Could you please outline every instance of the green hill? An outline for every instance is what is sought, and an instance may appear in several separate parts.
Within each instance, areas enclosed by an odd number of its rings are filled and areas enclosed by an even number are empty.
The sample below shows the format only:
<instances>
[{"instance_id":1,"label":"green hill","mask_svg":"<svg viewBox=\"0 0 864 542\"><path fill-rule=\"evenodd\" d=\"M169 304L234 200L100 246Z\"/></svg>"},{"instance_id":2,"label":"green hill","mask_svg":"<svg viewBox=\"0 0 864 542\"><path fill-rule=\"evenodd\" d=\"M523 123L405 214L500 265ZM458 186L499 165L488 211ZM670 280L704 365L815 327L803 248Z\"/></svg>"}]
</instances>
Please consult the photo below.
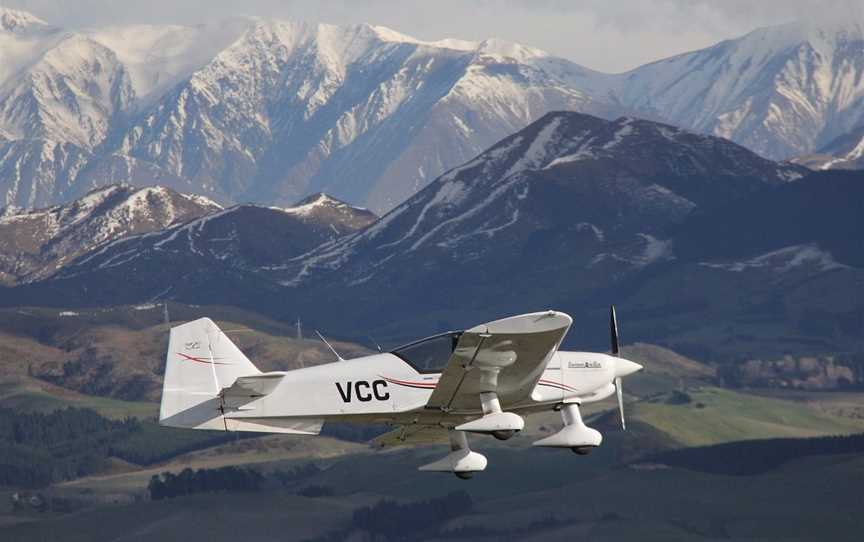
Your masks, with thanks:
<instances>
[{"instance_id":1,"label":"green hill","mask_svg":"<svg viewBox=\"0 0 864 542\"><path fill-rule=\"evenodd\" d=\"M711 387L699 387L684 391L665 393L626 406L628 421L640 422L664 433L680 446L699 446L741 440L788 437L808 437L856 433L864 430L864 419L827 414L812 404ZM601 421L603 426L612 427L617 426L617 415L605 414Z\"/></svg>"}]
</instances>

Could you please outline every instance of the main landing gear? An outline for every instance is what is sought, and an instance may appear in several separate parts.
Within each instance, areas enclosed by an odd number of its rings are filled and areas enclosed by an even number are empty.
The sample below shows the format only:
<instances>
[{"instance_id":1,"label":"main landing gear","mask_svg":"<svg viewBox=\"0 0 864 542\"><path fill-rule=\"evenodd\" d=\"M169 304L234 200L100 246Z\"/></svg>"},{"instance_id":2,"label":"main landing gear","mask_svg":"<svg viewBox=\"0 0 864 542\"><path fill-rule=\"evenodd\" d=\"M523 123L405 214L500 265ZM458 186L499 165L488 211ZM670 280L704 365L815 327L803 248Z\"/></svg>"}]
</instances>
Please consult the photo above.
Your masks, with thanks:
<instances>
[{"instance_id":1,"label":"main landing gear","mask_svg":"<svg viewBox=\"0 0 864 542\"><path fill-rule=\"evenodd\" d=\"M439 460L420 467L421 471L451 472L461 479L470 479L476 472L484 470L487 464L486 456L470 450L467 439L466 432L488 434L499 440L508 440L524 428L524 421L522 417L514 413L502 411L497 394L493 392L484 392L479 395L483 414L481 418L459 425L449 431L449 435L451 446L451 453Z\"/></svg>"},{"instance_id":2,"label":"main landing gear","mask_svg":"<svg viewBox=\"0 0 864 542\"><path fill-rule=\"evenodd\" d=\"M534 442L532 446L548 447L569 448L578 455L587 455L602 442L602 435L596 430L585 425L582 419L578 403L565 403L561 409L562 420L565 426L559 431L548 437Z\"/></svg>"},{"instance_id":3,"label":"main landing gear","mask_svg":"<svg viewBox=\"0 0 864 542\"><path fill-rule=\"evenodd\" d=\"M451 429L449 433L451 448L451 453L439 460L419 467L419 471L444 472L451 472L461 479L470 479L476 472L485 470L487 463L486 457L479 453L470 450L465 432Z\"/></svg>"},{"instance_id":4,"label":"main landing gear","mask_svg":"<svg viewBox=\"0 0 864 542\"><path fill-rule=\"evenodd\" d=\"M502 411L496 392L484 392L480 394L480 399L483 417L457 426L456 430L486 434L490 434L499 440L506 440L512 437L524 428L524 418L514 413Z\"/></svg>"}]
</instances>

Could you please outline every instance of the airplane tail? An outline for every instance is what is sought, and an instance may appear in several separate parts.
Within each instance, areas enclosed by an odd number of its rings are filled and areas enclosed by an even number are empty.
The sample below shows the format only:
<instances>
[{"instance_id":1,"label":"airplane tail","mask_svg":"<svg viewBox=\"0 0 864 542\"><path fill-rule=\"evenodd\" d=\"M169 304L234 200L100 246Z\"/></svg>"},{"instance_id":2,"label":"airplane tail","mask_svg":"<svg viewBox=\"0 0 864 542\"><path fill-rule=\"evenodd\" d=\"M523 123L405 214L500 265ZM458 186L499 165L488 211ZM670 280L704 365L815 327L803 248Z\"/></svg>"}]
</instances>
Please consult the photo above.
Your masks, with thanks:
<instances>
[{"instance_id":1,"label":"airplane tail","mask_svg":"<svg viewBox=\"0 0 864 542\"><path fill-rule=\"evenodd\" d=\"M159 418L160 425L183 428L299 434L319 434L323 423L323 419L304 417L292 417L279 411L278 404L265 400L274 391L287 373L281 372L262 373L209 318L202 318L171 329L167 356Z\"/></svg>"},{"instance_id":2,"label":"airplane tail","mask_svg":"<svg viewBox=\"0 0 864 542\"><path fill-rule=\"evenodd\" d=\"M240 377L262 374L228 337L208 318L202 318L171 329L167 357L159 419L161 425L202 429L213 429L226 430L220 393L224 389L230 387Z\"/></svg>"}]
</instances>

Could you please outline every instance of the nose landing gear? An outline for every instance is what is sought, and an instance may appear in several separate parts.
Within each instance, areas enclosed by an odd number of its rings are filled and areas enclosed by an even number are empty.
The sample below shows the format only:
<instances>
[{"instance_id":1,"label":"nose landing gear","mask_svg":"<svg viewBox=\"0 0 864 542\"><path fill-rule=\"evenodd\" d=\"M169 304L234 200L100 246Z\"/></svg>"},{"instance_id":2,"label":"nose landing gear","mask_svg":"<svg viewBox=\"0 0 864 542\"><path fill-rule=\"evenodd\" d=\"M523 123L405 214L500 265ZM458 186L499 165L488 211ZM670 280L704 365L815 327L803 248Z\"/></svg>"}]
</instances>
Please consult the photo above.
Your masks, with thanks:
<instances>
[{"instance_id":1,"label":"nose landing gear","mask_svg":"<svg viewBox=\"0 0 864 542\"><path fill-rule=\"evenodd\" d=\"M587 455L602 442L602 435L596 430L585 425L582 419L578 403L565 403L561 409L561 413L564 426L561 430L550 436L532 443L534 446L568 448L578 455Z\"/></svg>"}]
</instances>

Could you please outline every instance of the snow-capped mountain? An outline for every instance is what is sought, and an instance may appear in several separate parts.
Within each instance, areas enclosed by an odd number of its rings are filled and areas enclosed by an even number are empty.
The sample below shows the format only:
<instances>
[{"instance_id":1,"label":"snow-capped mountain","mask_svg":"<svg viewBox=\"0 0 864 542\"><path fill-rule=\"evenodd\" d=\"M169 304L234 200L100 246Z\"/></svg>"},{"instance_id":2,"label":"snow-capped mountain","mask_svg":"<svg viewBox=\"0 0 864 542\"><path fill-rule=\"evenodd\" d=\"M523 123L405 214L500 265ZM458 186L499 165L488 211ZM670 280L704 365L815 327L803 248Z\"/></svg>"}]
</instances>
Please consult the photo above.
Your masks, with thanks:
<instances>
[{"instance_id":1,"label":"snow-capped mountain","mask_svg":"<svg viewBox=\"0 0 864 542\"><path fill-rule=\"evenodd\" d=\"M382 27L367 25L342 26L244 18L196 26L138 25L69 31L54 27L26 13L0 8L0 144L0 204L34 207L69 201L108 181L145 185L156 183L206 195L221 203L250 202L283 205L320 190L380 212L389 210L443 173L552 110L574 110L612 119L624 114L663 120L699 132L727 137L773 159L807 154L861 124L864 54L861 24L795 23L757 30L745 36L615 75L598 73L532 48L499 40L425 42Z\"/></svg>"},{"instance_id":2,"label":"snow-capped mountain","mask_svg":"<svg viewBox=\"0 0 864 542\"><path fill-rule=\"evenodd\" d=\"M319 195L288 209L239 206L163 230L103 244L67 264L50 278L2 290L2 305L101 306L169 299L187 303L235 305L289 321L301 316L341 336L357 336L359 328L393 340L472 324L510 313L553 306L579 316L571 337L582 347L602 347L609 302L619 303L627 315L628 338L665 343L685 351L699 347L702 357L723 359L746 352L831 351L850 347L859 336L854 316L864 309L860 300L847 294L864 280L862 229L864 183L859 172L808 172L802 166L772 162L722 138L695 134L663 124L625 117L612 121L573 112L551 113L448 172L376 222L371 215Z\"/></svg>"},{"instance_id":3,"label":"snow-capped mountain","mask_svg":"<svg viewBox=\"0 0 864 542\"><path fill-rule=\"evenodd\" d=\"M112 185L94 191L84 197L69 204L31 211L13 208L0 209L0 283L26 282L46 278L59 268L102 243L132 235L155 231L218 211L220 207L205 197L182 194L163 187L136 188L126 185Z\"/></svg>"},{"instance_id":4,"label":"snow-capped mountain","mask_svg":"<svg viewBox=\"0 0 864 542\"><path fill-rule=\"evenodd\" d=\"M0 70L0 137L11 140L36 139L75 146L88 165L114 155L148 165L152 175L185 179L199 192L223 201L289 202L320 190L382 210L392 207L450 167L467 160L492 143L554 109L575 109L608 115L619 110L578 90L578 81L592 72L534 49L498 40L423 42L382 27L366 25L338 26L242 18L196 27L162 26L115 27L71 32L48 25L24 13L0 9L9 22L0 33L0 44L9 61ZM92 177L72 170L59 176L38 175L17 181L0 180L3 202L22 206L40 205L81 195L70 187L93 182Z\"/></svg>"},{"instance_id":5,"label":"snow-capped mountain","mask_svg":"<svg viewBox=\"0 0 864 542\"><path fill-rule=\"evenodd\" d=\"M279 278L285 285L303 285L307 280L331 282L327 272L336 270L340 281L363 283L376 277L388 282L411 262L422 261L424 269L441 269L436 280L451 274L487 274L493 269L509 269L538 248L532 244L542 230L542 245L548 258L558 257L593 277L582 279L580 289L670 255L663 237L666 227L679 221L698 207L706 208L736 199L759 189L795 180L808 171L804 167L773 163L727 140L687 132L664 124L624 117L612 122L584 114L559 112L548 114L458 168L454 168L361 233L322 247ZM477 270L471 262L485 262Z\"/></svg>"},{"instance_id":6,"label":"snow-capped mountain","mask_svg":"<svg viewBox=\"0 0 864 542\"><path fill-rule=\"evenodd\" d=\"M263 269L279 267L325 243L362 229L378 218L366 209L354 207L324 194L315 194L291 207L285 208L238 205L157 231L118 238L66 263L52 278L60 284L101 285L91 295L119 303L135 299L175 298L198 294L212 302L241 304L238 299L258 300L271 294L271 287L254 276Z\"/></svg>"},{"instance_id":7,"label":"snow-capped mountain","mask_svg":"<svg viewBox=\"0 0 864 542\"><path fill-rule=\"evenodd\" d=\"M339 26L258 21L239 39L132 125L119 143L121 152L155 163L175 174L198 180L207 189L239 199L290 201L312 191L324 190L351 201L364 202L375 209L389 209L444 171L552 109L609 110L577 90L560 70L545 70L543 53L487 41L461 50L418 41L377 26Z\"/></svg>"},{"instance_id":8,"label":"snow-capped mountain","mask_svg":"<svg viewBox=\"0 0 864 542\"><path fill-rule=\"evenodd\" d=\"M621 104L642 112L650 112L674 124L731 139L768 157L784 159L812 152L833 139L861 125L864 120L864 25L856 19L844 23L800 22L758 29L740 38L721 42L711 47L648 64L610 80L600 81L594 91L613 93Z\"/></svg>"},{"instance_id":9,"label":"snow-capped mountain","mask_svg":"<svg viewBox=\"0 0 864 542\"><path fill-rule=\"evenodd\" d=\"M112 184L126 183L141 187L157 185L164 186L186 193L198 192L197 187L190 181L171 174L150 163L124 155L110 154L99 156L71 143L61 143L48 139L0 140L0 190L4 191L5 201L0 201L1 205L28 208L38 208L56 201L69 202L82 197L92 190Z\"/></svg>"}]
</instances>

